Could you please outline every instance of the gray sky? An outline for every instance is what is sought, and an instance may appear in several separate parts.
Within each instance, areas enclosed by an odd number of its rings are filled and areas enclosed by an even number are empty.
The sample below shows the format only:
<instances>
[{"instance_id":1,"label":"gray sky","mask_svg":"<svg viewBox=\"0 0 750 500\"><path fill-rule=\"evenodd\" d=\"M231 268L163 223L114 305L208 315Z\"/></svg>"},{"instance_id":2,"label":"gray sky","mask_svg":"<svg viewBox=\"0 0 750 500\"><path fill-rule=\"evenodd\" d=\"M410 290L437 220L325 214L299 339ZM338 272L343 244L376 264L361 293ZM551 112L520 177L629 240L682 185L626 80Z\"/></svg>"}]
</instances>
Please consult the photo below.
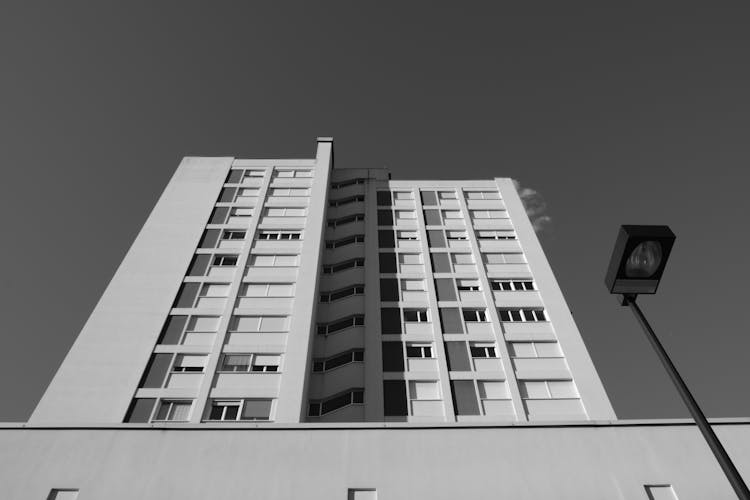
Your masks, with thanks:
<instances>
[{"instance_id":1,"label":"gray sky","mask_svg":"<svg viewBox=\"0 0 750 500\"><path fill-rule=\"evenodd\" d=\"M613 8L530 5L492 10L463 1L453 9L415 3L243 3L232 8L176 2L169 5L57 2L44 9L31 2L4 3L0 24L0 146L3 170L0 199L5 275L0 294L4 327L0 355L0 420L26 420L183 156L313 157L316 136L334 135L338 167L389 167L395 179L512 177L543 195L551 221L541 240L619 417L652 418L687 416L629 310L620 307L603 285L604 273L619 224L669 224L678 236L659 294L639 301L708 416L750 416L748 351L750 347L746 284L749 280L746 188L750 155L750 9L746 6L703 9Z\"/></svg>"}]
</instances>

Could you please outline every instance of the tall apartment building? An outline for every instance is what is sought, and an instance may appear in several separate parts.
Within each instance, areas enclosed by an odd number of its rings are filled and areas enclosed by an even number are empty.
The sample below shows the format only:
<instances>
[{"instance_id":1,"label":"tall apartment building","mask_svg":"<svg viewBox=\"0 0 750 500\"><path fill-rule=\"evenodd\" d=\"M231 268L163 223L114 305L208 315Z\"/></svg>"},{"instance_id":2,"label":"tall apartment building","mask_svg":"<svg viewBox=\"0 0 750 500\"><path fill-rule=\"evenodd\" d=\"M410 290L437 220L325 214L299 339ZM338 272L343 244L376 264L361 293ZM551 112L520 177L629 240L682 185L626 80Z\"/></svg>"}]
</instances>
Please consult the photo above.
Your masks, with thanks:
<instances>
[{"instance_id":1,"label":"tall apartment building","mask_svg":"<svg viewBox=\"0 0 750 500\"><path fill-rule=\"evenodd\" d=\"M315 160L239 160L228 158L185 158L32 417L31 422L205 422L251 420L282 422L467 422L614 419L614 413L510 178L484 181L393 181L384 169L333 169L331 141L321 138Z\"/></svg>"},{"instance_id":2,"label":"tall apartment building","mask_svg":"<svg viewBox=\"0 0 750 500\"><path fill-rule=\"evenodd\" d=\"M602 500L696 500L733 498L732 490L692 421L616 421L614 413L511 180L393 181L384 169L333 168L332 140L319 138L314 160L249 160L193 157L184 158L27 424L0 424L0 497L17 500L141 500L233 498L384 500L483 498ZM714 426L740 471L750 471L750 425L747 419L715 421Z\"/></svg>"}]
</instances>

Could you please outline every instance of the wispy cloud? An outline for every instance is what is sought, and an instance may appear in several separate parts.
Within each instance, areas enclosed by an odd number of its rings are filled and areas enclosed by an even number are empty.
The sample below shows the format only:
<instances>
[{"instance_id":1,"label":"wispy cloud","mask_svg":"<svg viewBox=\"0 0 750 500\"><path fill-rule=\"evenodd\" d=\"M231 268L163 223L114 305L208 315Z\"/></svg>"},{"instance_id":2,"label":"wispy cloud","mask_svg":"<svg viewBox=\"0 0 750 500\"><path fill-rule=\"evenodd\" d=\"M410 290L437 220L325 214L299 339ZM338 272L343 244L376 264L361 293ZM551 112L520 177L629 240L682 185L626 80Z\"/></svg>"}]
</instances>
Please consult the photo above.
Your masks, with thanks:
<instances>
[{"instance_id":1,"label":"wispy cloud","mask_svg":"<svg viewBox=\"0 0 750 500\"><path fill-rule=\"evenodd\" d=\"M550 226L552 219L547 213L547 205L542 196L538 191L530 188L521 186L520 181L513 180L516 189L534 229L538 233L540 233Z\"/></svg>"}]
</instances>

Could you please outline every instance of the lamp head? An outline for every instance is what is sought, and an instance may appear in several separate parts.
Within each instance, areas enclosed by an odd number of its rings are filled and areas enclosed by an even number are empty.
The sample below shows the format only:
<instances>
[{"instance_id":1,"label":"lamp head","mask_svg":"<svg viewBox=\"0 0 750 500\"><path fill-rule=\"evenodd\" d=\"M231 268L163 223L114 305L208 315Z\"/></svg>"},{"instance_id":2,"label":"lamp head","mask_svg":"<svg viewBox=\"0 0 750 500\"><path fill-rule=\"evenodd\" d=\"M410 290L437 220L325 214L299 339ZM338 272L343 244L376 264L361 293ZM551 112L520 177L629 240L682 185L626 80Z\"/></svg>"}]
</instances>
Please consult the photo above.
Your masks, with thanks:
<instances>
[{"instance_id":1,"label":"lamp head","mask_svg":"<svg viewBox=\"0 0 750 500\"><path fill-rule=\"evenodd\" d=\"M666 226L622 225L618 235L605 279L605 283L610 293L631 295L655 293L664 270L670 252L676 237L672 231Z\"/></svg>"}]
</instances>

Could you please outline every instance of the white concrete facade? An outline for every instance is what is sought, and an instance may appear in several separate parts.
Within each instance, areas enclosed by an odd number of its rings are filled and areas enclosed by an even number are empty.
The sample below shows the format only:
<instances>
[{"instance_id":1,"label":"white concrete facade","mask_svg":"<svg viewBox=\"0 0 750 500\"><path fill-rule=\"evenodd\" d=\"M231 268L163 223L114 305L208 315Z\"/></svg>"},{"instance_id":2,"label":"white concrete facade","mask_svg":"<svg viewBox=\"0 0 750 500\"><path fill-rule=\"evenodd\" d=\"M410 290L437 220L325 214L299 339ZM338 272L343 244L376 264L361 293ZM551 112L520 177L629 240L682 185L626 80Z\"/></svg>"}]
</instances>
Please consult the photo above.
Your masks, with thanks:
<instances>
[{"instance_id":1,"label":"white concrete facade","mask_svg":"<svg viewBox=\"0 0 750 500\"><path fill-rule=\"evenodd\" d=\"M614 419L613 411L511 180L463 181L393 181L385 170L333 168L332 139L321 137L313 160L246 160L230 158L185 158L29 421L35 424L64 424L172 421L192 423L266 419L278 423L384 421L431 422L506 422Z\"/></svg>"}]
</instances>

